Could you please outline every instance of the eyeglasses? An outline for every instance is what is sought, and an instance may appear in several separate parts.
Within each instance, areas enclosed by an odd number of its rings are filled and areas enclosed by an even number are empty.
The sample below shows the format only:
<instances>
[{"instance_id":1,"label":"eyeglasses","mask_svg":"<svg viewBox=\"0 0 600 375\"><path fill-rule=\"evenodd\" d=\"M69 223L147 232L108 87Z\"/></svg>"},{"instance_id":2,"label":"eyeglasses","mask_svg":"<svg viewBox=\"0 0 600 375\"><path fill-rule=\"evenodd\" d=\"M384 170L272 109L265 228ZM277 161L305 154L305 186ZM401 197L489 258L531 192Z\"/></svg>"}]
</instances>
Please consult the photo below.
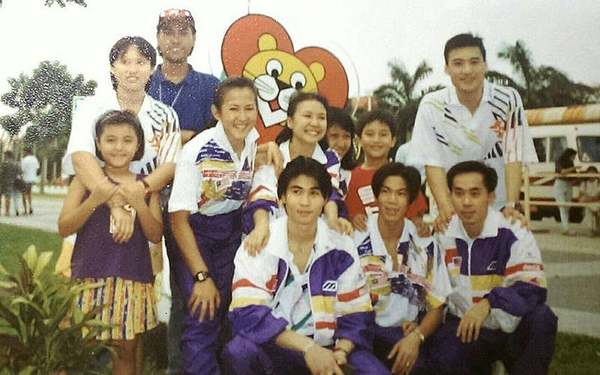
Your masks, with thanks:
<instances>
[{"instance_id":1,"label":"eyeglasses","mask_svg":"<svg viewBox=\"0 0 600 375\"><path fill-rule=\"evenodd\" d=\"M192 16L190 11L185 9L169 9L161 12L159 17L161 18L166 17L177 17L179 16L192 17Z\"/></svg>"}]
</instances>

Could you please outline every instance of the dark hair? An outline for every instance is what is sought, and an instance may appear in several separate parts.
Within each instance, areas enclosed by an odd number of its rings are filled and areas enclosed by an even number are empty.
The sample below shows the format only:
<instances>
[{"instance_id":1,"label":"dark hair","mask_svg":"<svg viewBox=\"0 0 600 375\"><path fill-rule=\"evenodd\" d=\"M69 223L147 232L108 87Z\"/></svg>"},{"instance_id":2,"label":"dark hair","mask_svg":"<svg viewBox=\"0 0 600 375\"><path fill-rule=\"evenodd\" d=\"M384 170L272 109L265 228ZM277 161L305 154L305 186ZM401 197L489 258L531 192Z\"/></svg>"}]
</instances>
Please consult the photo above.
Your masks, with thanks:
<instances>
[{"instance_id":1,"label":"dark hair","mask_svg":"<svg viewBox=\"0 0 600 375\"><path fill-rule=\"evenodd\" d=\"M589 166L585 173L598 173L598 169L594 166L590 166L590 168Z\"/></svg>"},{"instance_id":2,"label":"dark hair","mask_svg":"<svg viewBox=\"0 0 600 375\"><path fill-rule=\"evenodd\" d=\"M342 158L340 162L342 168L348 170L355 168L354 151L354 139L355 133L354 122L351 116L347 112L340 108L334 107L329 107L327 111L327 129L335 126L339 127L350 134L350 146L348 151ZM326 136L324 141L327 141Z\"/></svg>"},{"instance_id":3,"label":"dark hair","mask_svg":"<svg viewBox=\"0 0 600 375\"><path fill-rule=\"evenodd\" d=\"M137 148L132 160L139 160L143 157L145 149L144 140L144 134L140 123L136 115L126 110L110 110L101 115L97 121L96 120L95 129L96 139L99 140L106 126L113 125L121 125L123 124L131 126L135 132L137 138L138 144ZM100 160L104 161L104 160L97 146L96 148L95 154Z\"/></svg>"},{"instance_id":4,"label":"dark hair","mask_svg":"<svg viewBox=\"0 0 600 375\"><path fill-rule=\"evenodd\" d=\"M477 47L480 49L484 63L486 60L486 51L481 37L477 37L470 33L463 33L454 36L447 41L444 48L444 54L445 64L448 65L448 57L450 52L455 49L467 47Z\"/></svg>"},{"instance_id":5,"label":"dark hair","mask_svg":"<svg viewBox=\"0 0 600 375\"><path fill-rule=\"evenodd\" d=\"M137 36L127 36L118 40L111 49L109 55L109 61L111 66L113 66L116 60L120 58L128 49L132 45L136 47L141 55L149 60L152 68L156 67L156 51L152 45L148 41L141 37ZM113 89L117 90L118 83L111 71L110 75ZM150 79L146 84L145 91L148 91L150 84Z\"/></svg>"},{"instance_id":6,"label":"dark hair","mask_svg":"<svg viewBox=\"0 0 600 375\"><path fill-rule=\"evenodd\" d=\"M322 196L326 199L330 196L332 189L331 179L324 166L317 161L311 158L303 156L299 156L287 164L285 168L280 175L278 180L277 193L280 199L286 192L292 179L302 175L313 178L317 183Z\"/></svg>"},{"instance_id":7,"label":"dark hair","mask_svg":"<svg viewBox=\"0 0 600 375\"><path fill-rule=\"evenodd\" d=\"M296 111L299 104L305 101L317 101L323 105L327 111L329 107L327 99L317 93L296 91L290 98L287 111L287 117L289 118L293 117ZM276 137L276 143L280 144L291 139L293 134L292 130L289 127L285 126ZM320 143L323 148L324 144L320 142Z\"/></svg>"},{"instance_id":8,"label":"dark hair","mask_svg":"<svg viewBox=\"0 0 600 375\"><path fill-rule=\"evenodd\" d=\"M365 113L360 116L357 122L356 131L357 136L360 137L362 134L366 125L367 125L373 122L378 121L388 126L389 129L392 135L392 137L396 137L397 129L396 121L394 117L389 111L383 110L374 110Z\"/></svg>"},{"instance_id":9,"label":"dark hair","mask_svg":"<svg viewBox=\"0 0 600 375\"><path fill-rule=\"evenodd\" d=\"M213 98L213 104L220 112L226 95L230 90L238 88L247 88L251 90L254 94L256 103L258 96L257 91L252 81L245 77L241 77L238 76L234 77L230 77L219 83L215 91ZM215 127L218 121L213 117L211 116L210 120L208 120L203 129L204 130Z\"/></svg>"},{"instance_id":10,"label":"dark hair","mask_svg":"<svg viewBox=\"0 0 600 375\"><path fill-rule=\"evenodd\" d=\"M371 185L376 198L378 198L386 178L393 176L399 176L404 180L409 194L409 203L414 202L418 195L421 182L421 178L420 174L416 168L397 162L393 162L380 167L374 174Z\"/></svg>"},{"instance_id":11,"label":"dark hair","mask_svg":"<svg viewBox=\"0 0 600 375\"><path fill-rule=\"evenodd\" d=\"M23 150L26 155L34 154L33 153L33 151L31 147L25 147Z\"/></svg>"},{"instance_id":12,"label":"dark hair","mask_svg":"<svg viewBox=\"0 0 600 375\"><path fill-rule=\"evenodd\" d=\"M479 173L483 178L485 186L488 192L494 192L497 186L498 178L496 171L482 162L478 161L465 161L457 164L450 168L447 173L447 184L449 189L452 190L453 182L456 176L468 173Z\"/></svg>"},{"instance_id":13,"label":"dark hair","mask_svg":"<svg viewBox=\"0 0 600 375\"><path fill-rule=\"evenodd\" d=\"M247 88L253 92L256 100L257 92L253 82L249 79L245 77L237 76L239 77L230 77L219 83L215 91L213 99L213 103L218 110L221 110L226 94L233 89Z\"/></svg>"},{"instance_id":14,"label":"dark hair","mask_svg":"<svg viewBox=\"0 0 600 375\"><path fill-rule=\"evenodd\" d=\"M559 157L559 160L562 161L570 161L570 159L577 155L577 151L572 148L566 148Z\"/></svg>"}]
</instances>

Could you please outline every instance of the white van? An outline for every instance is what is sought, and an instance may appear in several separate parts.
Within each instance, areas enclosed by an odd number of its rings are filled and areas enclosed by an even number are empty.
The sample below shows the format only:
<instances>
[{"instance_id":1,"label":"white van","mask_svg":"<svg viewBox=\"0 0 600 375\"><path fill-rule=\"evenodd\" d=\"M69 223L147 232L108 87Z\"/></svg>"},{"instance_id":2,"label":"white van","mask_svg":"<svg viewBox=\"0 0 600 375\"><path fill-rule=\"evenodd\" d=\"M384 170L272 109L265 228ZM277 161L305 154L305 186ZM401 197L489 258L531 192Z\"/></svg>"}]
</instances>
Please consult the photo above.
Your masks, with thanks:
<instances>
[{"instance_id":1,"label":"white van","mask_svg":"<svg viewBox=\"0 0 600 375\"><path fill-rule=\"evenodd\" d=\"M530 200L546 200L554 201L552 185L553 187L554 177L545 177L543 173L555 173L555 161L566 148L573 148L578 152L575 161L575 166L581 166L583 171L593 165L600 171L600 104L590 104L577 106L534 109L526 111L531 133L539 162L529 166L530 180ZM531 205L531 219L540 219L546 216L553 216L559 220L558 208L551 206L539 206ZM573 206L570 210L570 220L579 223L583 217L583 208ZM577 183L573 192L574 197L578 196Z\"/></svg>"}]
</instances>

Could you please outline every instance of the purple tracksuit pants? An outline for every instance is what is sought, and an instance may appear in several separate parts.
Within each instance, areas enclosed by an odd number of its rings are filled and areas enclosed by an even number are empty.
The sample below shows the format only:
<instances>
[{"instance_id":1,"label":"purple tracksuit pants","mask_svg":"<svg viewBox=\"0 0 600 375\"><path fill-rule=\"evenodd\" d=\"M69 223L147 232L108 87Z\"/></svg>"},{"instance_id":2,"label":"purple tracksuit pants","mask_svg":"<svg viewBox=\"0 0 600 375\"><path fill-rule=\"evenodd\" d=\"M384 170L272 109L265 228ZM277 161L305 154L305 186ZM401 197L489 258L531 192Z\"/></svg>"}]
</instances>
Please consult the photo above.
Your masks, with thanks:
<instances>
[{"instance_id":1,"label":"purple tracksuit pants","mask_svg":"<svg viewBox=\"0 0 600 375\"><path fill-rule=\"evenodd\" d=\"M186 313L181 341L184 374L191 375L220 374L218 361L219 343L219 336L223 325L226 321L226 315L231 299L231 288L234 269L234 256L241 243L241 209L230 213L212 216L206 216L198 214L191 215L189 221L195 236L203 258L207 265L211 277L220 293L221 303L213 320L198 321L198 316L192 316L187 308L187 302L190 297L195 281L194 277L180 255L175 257L174 268L176 279L186 305Z\"/></svg>"},{"instance_id":2,"label":"purple tracksuit pants","mask_svg":"<svg viewBox=\"0 0 600 375\"><path fill-rule=\"evenodd\" d=\"M302 375L311 374L304 360L302 353L282 348L272 343L260 345L240 336L236 336L233 340L228 343L224 353L226 364L230 367L231 373L238 375L262 375L260 374L278 375L282 374L289 375ZM366 350L355 350L349 355L347 367L352 369L352 374L358 375L362 374L375 375L387 375L391 373L372 353Z\"/></svg>"},{"instance_id":3,"label":"purple tracksuit pants","mask_svg":"<svg viewBox=\"0 0 600 375\"><path fill-rule=\"evenodd\" d=\"M402 327L382 327L376 324L374 325L374 334L373 351L377 358L391 370L394 363L395 357L391 359L386 359L395 344L404 337ZM425 368L425 359L427 355L427 349L426 344L421 346L417 360L411 371L412 374L422 374Z\"/></svg>"},{"instance_id":4,"label":"purple tracksuit pants","mask_svg":"<svg viewBox=\"0 0 600 375\"><path fill-rule=\"evenodd\" d=\"M437 374L490 374L490 365L497 360L502 360L511 375L525 374L529 375L546 374L553 356L555 339L557 328L557 318L547 305L541 304L528 314L524 316L516 330L512 333L506 333L499 330L492 330L483 328L477 341L464 345L456 335L456 331L461 319L447 314L446 321L431 338L431 344L427 362L429 372Z\"/></svg>"}]
</instances>

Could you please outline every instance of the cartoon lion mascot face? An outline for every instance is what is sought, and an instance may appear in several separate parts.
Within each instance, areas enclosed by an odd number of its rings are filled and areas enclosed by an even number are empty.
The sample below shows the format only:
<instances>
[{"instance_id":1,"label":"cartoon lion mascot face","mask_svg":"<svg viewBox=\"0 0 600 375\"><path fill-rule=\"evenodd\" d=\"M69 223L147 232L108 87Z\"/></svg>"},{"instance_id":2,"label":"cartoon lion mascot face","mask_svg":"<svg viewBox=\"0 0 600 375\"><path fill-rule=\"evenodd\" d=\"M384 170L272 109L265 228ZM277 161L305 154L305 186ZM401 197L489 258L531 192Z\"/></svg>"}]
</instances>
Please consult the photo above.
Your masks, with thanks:
<instances>
[{"instance_id":1,"label":"cartoon lion mascot face","mask_svg":"<svg viewBox=\"0 0 600 375\"><path fill-rule=\"evenodd\" d=\"M331 105L343 107L346 102L348 91L348 82L345 70L337 58L328 51L318 47L308 47L294 52L290 37L281 25L271 18L263 15L248 15L237 20L231 25L224 38L222 48L222 57L224 69L227 76L237 76L242 75L253 80L258 93L258 107L260 118L257 126L263 142L273 140L280 131L287 118L287 109L291 95L296 91L317 92L326 97Z\"/></svg>"}]
</instances>

